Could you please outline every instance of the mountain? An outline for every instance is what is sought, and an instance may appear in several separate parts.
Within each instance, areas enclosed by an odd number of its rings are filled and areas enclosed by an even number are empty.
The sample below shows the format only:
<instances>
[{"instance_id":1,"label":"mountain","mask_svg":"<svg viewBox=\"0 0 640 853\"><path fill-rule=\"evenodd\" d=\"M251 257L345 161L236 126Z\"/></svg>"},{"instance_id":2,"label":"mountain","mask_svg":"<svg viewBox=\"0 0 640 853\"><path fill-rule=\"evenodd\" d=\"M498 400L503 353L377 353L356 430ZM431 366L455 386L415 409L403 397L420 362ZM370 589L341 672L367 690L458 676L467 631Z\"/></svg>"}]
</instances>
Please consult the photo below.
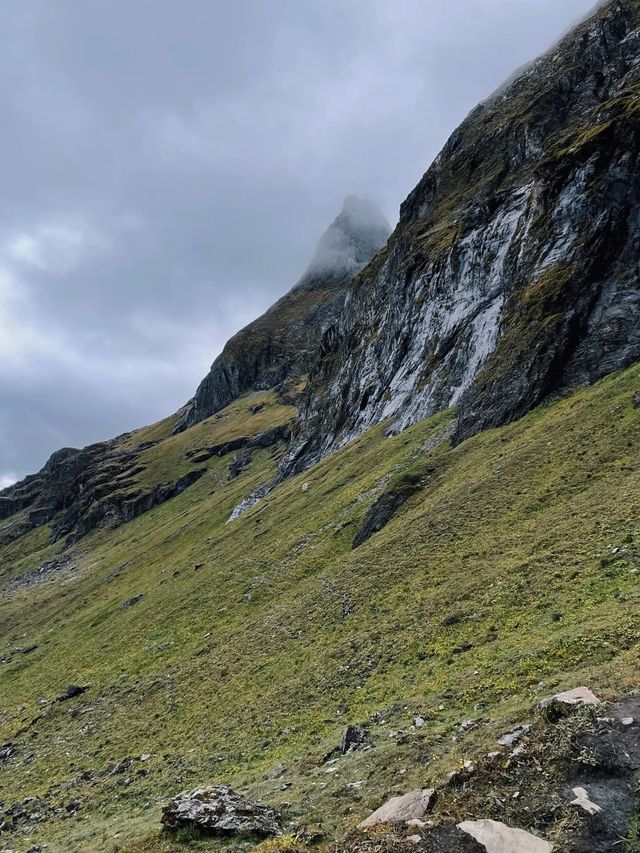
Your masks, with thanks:
<instances>
[{"instance_id":1,"label":"mountain","mask_svg":"<svg viewBox=\"0 0 640 853\"><path fill-rule=\"evenodd\" d=\"M346 288L350 281L386 243L390 233L390 227L382 214L372 202L353 196L346 199L342 211L322 236L313 259L300 280L292 289L261 317L241 331L229 341L188 404L176 427L177 431L185 429L222 409L241 394L251 390L267 390L285 382L291 390L304 379L326 329L335 323L343 307Z\"/></svg>"},{"instance_id":2,"label":"mountain","mask_svg":"<svg viewBox=\"0 0 640 853\"><path fill-rule=\"evenodd\" d=\"M385 251L351 284L338 322L324 335L325 356L316 367L298 442L294 444L285 471L299 470L378 423L390 419L390 430L400 429L446 407L457 406L456 441L519 417L552 393L590 383L640 358L640 289L638 283L640 177L638 170L640 71L637 3L613 2L604 7L499 93L473 110L401 207L400 221Z\"/></svg>"},{"instance_id":3,"label":"mountain","mask_svg":"<svg viewBox=\"0 0 640 853\"><path fill-rule=\"evenodd\" d=\"M279 853L461 853L510 849L597 853L638 850L640 585L640 350L639 227L640 1L612 0L469 115L404 203L394 233L371 203L350 197L298 284L264 315L229 341L187 407L160 422L83 449L62 449L38 472L0 493L0 846L14 851L176 853L184 849ZM172 831L160 830L162 807L170 801L173 818L180 803L223 822L230 836L203 836L190 818ZM362 832L356 826L394 796L421 818ZM282 838L235 837L230 828L256 815L284 826ZM578 687L591 706L552 696ZM191 801L176 794L197 787Z\"/></svg>"}]
</instances>

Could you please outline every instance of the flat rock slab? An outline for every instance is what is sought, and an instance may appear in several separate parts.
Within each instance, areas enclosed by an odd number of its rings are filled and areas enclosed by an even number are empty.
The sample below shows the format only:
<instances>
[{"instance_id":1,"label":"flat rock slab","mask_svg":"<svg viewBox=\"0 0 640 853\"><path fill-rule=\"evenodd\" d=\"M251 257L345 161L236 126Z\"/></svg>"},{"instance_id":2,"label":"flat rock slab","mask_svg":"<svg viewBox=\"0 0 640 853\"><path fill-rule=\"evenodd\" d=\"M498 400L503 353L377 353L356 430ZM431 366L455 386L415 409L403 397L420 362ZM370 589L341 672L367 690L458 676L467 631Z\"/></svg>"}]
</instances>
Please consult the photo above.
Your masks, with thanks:
<instances>
[{"instance_id":1,"label":"flat rock slab","mask_svg":"<svg viewBox=\"0 0 640 853\"><path fill-rule=\"evenodd\" d=\"M487 853L551 853L552 847L548 842L523 830L509 827L502 823L486 819L475 821L465 821L458 824L458 828L472 837L486 848Z\"/></svg>"},{"instance_id":2,"label":"flat rock slab","mask_svg":"<svg viewBox=\"0 0 640 853\"><path fill-rule=\"evenodd\" d=\"M236 793L226 786L206 786L183 792L174 798L164 807L161 820L164 828L168 830L175 830L194 825L206 833L217 835L229 835L246 834L264 837L281 834L280 818L273 810L261 803L251 801Z\"/></svg>"},{"instance_id":3,"label":"flat rock slab","mask_svg":"<svg viewBox=\"0 0 640 853\"><path fill-rule=\"evenodd\" d=\"M384 824L405 823L411 820L422 819L434 803L436 795L434 789L418 789L401 796L393 797L359 824L359 829L365 829Z\"/></svg>"},{"instance_id":4,"label":"flat rock slab","mask_svg":"<svg viewBox=\"0 0 640 853\"><path fill-rule=\"evenodd\" d=\"M539 705L540 708L545 708L555 703L570 705L589 705L596 706L602 704L600 699L587 687L582 686L555 695L542 700Z\"/></svg>"},{"instance_id":5,"label":"flat rock slab","mask_svg":"<svg viewBox=\"0 0 640 853\"><path fill-rule=\"evenodd\" d=\"M592 816L598 814L602 811L602 808L591 800L588 791L582 787L574 787L571 792L575 797L575 799L571 801L571 805L577 806Z\"/></svg>"}]
</instances>

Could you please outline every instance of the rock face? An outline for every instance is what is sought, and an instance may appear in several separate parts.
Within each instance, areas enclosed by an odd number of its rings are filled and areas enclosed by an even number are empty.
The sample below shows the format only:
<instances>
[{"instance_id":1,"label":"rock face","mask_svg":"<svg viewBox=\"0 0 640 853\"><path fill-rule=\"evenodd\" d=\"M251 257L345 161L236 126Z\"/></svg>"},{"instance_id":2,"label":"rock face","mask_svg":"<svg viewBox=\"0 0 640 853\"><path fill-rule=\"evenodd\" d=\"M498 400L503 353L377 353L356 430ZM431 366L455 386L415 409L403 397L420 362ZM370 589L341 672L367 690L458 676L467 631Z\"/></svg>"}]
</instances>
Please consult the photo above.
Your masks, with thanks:
<instances>
[{"instance_id":1,"label":"rock face","mask_svg":"<svg viewBox=\"0 0 640 853\"><path fill-rule=\"evenodd\" d=\"M281 830L279 819L274 811L263 804L251 801L237 794L225 786L206 786L183 792L171 800L163 809L161 821L165 830L177 830L183 827L195 826L207 833L215 835L230 835L245 834L266 837L280 834Z\"/></svg>"},{"instance_id":2,"label":"rock face","mask_svg":"<svg viewBox=\"0 0 640 853\"><path fill-rule=\"evenodd\" d=\"M341 736L340 749L340 753L344 755L352 751L356 750L366 742L368 734L365 728L358 725L350 725L345 728Z\"/></svg>"},{"instance_id":3,"label":"rock face","mask_svg":"<svg viewBox=\"0 0 640 853\"><path fill-rule=\"evenodd\" d=\"M351 280L386 243L391 230L383 215L372 202L352 196L345 201L342 211L322 237L313 260L296 286L261 317L242 330L230 340L197 390L176 427L176 431L183 430L220 410L243 393L274 388L286 380L292 386L306 374L317 355L321 339L326 329L335 323L343 307L346 289Z\"/></svg>"},{"instance_id":4,"label":"rock face","mask_svg":"<svg viewBox=\"0 0 640 853\"><path fill-rule=\"evenodd\" d=\"M636 263L640 246L640 99L640 4L635 0L612 0L497 94L471 111L401 208L400 221L387 246L353 281L337 321L324 332L302 423L282 470L285 475L297 472L375 424L388 419L394 432L440 409L456 405L459 413L455 441L521 416L555 390L591 382L640 358L640 290Z\"/></svg>"},{"instance_id":5,"label":"rock face","mask_svg":"<svg viewBox=\"0 0 640 853\"><path fill-rule=\"evenodd\" d=\"M393 797L359 824L359 829L366 829L384 824L406 823L412 820L419 820L423 818L435 802L435 791L431 789L418 789L401 796Z\"/></svg>"},{"instance_id":6,"label":"rock face","mask_svg":"<svg viewBox=\"0 0 640 853\"><path fill-rule=\"evenodd\" d=\"M465 821L458 824L458 828L472 837L485 847L487 853L551 853L552 847L548 842L523 830L511 828L502 823L492 820L480 820L476 821Z\"/></svg>"}]
</instances>

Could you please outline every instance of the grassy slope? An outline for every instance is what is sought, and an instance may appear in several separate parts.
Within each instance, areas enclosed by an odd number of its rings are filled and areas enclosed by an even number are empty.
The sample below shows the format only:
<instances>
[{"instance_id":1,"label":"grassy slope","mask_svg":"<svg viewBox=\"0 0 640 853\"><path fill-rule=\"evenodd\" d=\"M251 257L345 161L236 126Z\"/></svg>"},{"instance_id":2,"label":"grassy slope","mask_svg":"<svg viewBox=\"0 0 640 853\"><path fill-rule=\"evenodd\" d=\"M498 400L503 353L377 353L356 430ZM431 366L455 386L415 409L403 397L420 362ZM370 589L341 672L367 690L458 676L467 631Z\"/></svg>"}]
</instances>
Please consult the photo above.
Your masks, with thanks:
<instances>
[{"instance_id":1,"label":"grassy slope","mask_svg":"<svg viewBox=\"0 0 640 853\"><path fill-rule=\"evenodd\" d=\"M80 803L78 816L46 823L30 839L49 841L49 850L110 850L153 831L162 800L178 789L207 781L232 783L323 826L328 835L354 823L386 795L437 779L477 748L484 748L509 720L521 718L541 694L585 682L607 696L638 683L640 543L640 412L631 407L632 394L640 385L639 365L572 396L540 408L515 424L477 436L451 451L446 442L427 452L419 449L448 425L446 412L387 439L379 427L297 479L283 485L233 525L224 525L232 506L273 473L277 459L263 450L237 480L226 482L226 459L210 461L208 474L185 493L117 530L95 532L70 550L77 567L72 576L0 599L0 652L37 642L37 651L12 657L0 670L0 740L13 740L17 752L0 774L0 801L48 791L52 804ZM199 426L148 450L147 481L185 473L185 450L247 433L247 405L265 398L261 429L291 416L268 395L253 395ZM358 550L350 550L356 526L392 471L419 464L434 469L426 489L412 498L389 525ZM369 725L374 749L343 758L329 774L321 763L347 721ZM40 708L38 698L54 698L69 682L92 684L84 697ZM123 774L104 774L111 763L146 752L152 757ZM463 736L456 730L462 719L480 717L485 724ZM88 769L95 776L68 789L61 784ZM424 730L411 730L412 715L419 712L428 721ZM44 715L19 738L14 733L38 712ZM265 778L279 761L288 768L281 779ZM143 601L123 610L124 600L143 593ZM461 620L443 628L442 619L456 612ZM143 430L127 441L147 441ZM7 844L21 851L19 836ZM151 840L145 850L164 849Z\"/></svg>"}]
</instances>

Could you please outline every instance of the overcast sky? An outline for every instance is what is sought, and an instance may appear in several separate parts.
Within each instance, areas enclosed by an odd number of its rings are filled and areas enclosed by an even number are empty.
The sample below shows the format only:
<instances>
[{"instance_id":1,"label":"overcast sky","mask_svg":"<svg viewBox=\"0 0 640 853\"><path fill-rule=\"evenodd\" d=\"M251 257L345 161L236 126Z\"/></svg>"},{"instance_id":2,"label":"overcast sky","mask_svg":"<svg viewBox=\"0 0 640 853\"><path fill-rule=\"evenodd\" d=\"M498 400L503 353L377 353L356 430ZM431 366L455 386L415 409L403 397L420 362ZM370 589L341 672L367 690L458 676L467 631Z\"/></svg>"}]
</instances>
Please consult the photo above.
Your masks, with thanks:
<instances>
[{"instance_id":1,"label":"overcast sky","mask_svg":"<svg viewBox=\"0 0 640 853\"><path fill-rule=\"evenodd\" d=\"M545 49L593 5L592 0L177 0L25 0L0 7L0 83L2 190L0 197L0 485L39 468L52 451L62 446L80 446L149 423L177 409L190 395L229 336L259 314L294 283L310 259L317 240L350 192L374 198L393 224L401 203L464 115L517 67Z\"/></svg>"}]
</instances>

